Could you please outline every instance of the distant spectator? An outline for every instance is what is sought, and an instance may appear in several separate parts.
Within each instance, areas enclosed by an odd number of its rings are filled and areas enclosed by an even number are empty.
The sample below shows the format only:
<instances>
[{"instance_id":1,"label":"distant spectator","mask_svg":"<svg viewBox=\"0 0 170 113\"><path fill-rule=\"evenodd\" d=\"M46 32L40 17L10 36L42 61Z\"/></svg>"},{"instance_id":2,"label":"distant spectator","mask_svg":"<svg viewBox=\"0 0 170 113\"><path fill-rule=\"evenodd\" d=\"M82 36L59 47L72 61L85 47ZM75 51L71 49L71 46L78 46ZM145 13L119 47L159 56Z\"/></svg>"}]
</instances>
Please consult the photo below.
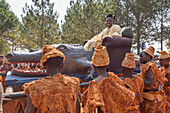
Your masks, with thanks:
<instances>
[{"instance_id":1,"label":"distant spectator","mask_svg":"<svg viewBox=\"0 0 170 113\"><path fill-rule=\"evenodd\" d=\"M4 57L1 55L0 56L0 71L4 71L3 69L3 65L2 67Z\"/></svg>"},{"instance_id":2,"label":"distant spectator","mask_svg":"<svg viewBox=\"0 0 170 113\"><path fill-rule=\"evenodd\" d=\"M11 62L10 64L6 59L7 58L4 58L3 67L3 68L6 72L6 74L9 70L10 72L12 68Z\"/></svg>"}]
</instances>

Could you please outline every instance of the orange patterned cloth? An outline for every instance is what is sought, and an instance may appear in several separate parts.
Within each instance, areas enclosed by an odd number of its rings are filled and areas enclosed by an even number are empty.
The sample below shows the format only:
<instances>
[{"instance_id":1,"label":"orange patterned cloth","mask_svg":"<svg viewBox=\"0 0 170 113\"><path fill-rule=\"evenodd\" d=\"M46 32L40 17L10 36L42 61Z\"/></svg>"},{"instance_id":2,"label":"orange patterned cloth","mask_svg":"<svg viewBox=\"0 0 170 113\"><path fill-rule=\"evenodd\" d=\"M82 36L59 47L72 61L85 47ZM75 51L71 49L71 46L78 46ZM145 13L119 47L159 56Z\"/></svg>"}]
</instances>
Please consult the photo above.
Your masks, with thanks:
<instances>
[{"instance_id":1,"label":"orange patterned cloth","mask_svg":"<svg viewBox=\"0 0 170 113\"><path fill-rule=\"evenodd\" d=\"M3 113L24 113L27 101L27 98L24 98L20 99L12 100L5 102L3 102Z\"/></svg>"},{"instance_id":2,"label":"orange patterned cloth","mask_svg":"<svg viewBox=\"0 0 170 113\"><path fill-rule=\"evenodd\" d=\"M164 77L165 76L166 76L167 73L170 73L170 66L167 68L166 69L163 65L163 67L161 67L161 71Z\"/></svg>"},{"instance_id":3,"label":"orange patterned cloth","mask_svg":"<svg viewBox=\"0 0 170 113\"><path fill-rule=\"evenodd\" d=\"M104 79L100 81L91 81L87 90L83 93L81 97L81 101L83 104L83 113L92 113L98 107L100 107L103 112L106 113L124 113L128 110L127 109L132 103L135 97L135 93L131 91L124 86L123 80L122 80L113 73L109 72L109 77Z\"/></svg>"},{"instance_id":4,"label":"orange patterned cloth","mask_svg":"<svg viewBox=\"0 0 170 113\"><path fill-rule=\"evenodd\" d=\"M144 97L144 102L141 107L143 113L166 113L167 107L170 107L169 104L168 100L167 102L167 97L164 92L163 90L158 90L160 91L152 92L154 91L144 92L142 94L143 99ZM154 85L152 88L150 87L146 87L146 85L144 89L151 89L157 88L159 84L162 86L164 86L164 83L169 80L167 80L167 79L161 72L153 61L151 61L147 63L142 65L141 70L141 76L145 81L145 75L147 71L147 70L151 69L153 73L154 77Z\"/></svg>"},{"instance_id":5,"label":"orange patterned cloth","mask_svg":"<svg viewBox=\"0 0 170 113\"><path fill-rule=\"evenodd\" d=\"M144 83L142 78L141 77L136 75L137 76L133 76L135 77L131 79L132 78L124 78L123 81L126 86L130 88L127 89L129 89L135 93L136 94L135 97L134 101L133 101L131 106L129 108L127 112L128 113L140 113L140 110L139 105L143 100L142 96L142 92L144 87Z\"/></svg>"},{"instance_id":6,"label":"orange patterned cloth","mask_svg":"<svg viewBox=\"0 0 170 113\"><path fill-rule=\"evenodd\" d=\"M144 102L141 107L142 111L142 113L169 113L167 112L166 112L170 106L169 101L168 103L167 98L163 90L159 90L161 91L152 92L154 91L144 92L142 93L143 99L144 97Z\"/></svg>"},{"instance_id":7,"label":"orange patterned cloth","mask_svg":"<svg viewBox=\"0 0 170 113\"><path fill-rule=\"evenodd\" d=\"M166 85L163 87L167 96L167 100L169 103L170 105L170 86L166 86ZM164 65L161 69L161 71L164 77L165 76L166 77L168 73L169 75L170 72L170 66L167 68L164 67ZM170 111L170 107L167 106L166 111L167 109L167 113L169 113Z\"/></svg>"},{"instance_id":8,"label":"orange patterned cloth","mask_svg":"<svg viewBox=\"0 0 170 113\"><path fill-rule=\"evenodd\" d=\"M170 66L167 68L164 67L164 65L161 69L161 71L164 77L165 75L165 77L170 76L166 74L170 74ZM165 84L164 89L165 91L167 96L170 98L170 86L167 85L167 87ZM169 80L168 79L168 81L169 81Z\"/></svg>"},{"instance_id":9,"label":"orange patterned cloth","mask_svg":"<svg viewBox=\"0 0 170 113\"><path fill-rule=\"evenodd\" d=\"M166 77L164 77L159 69L153 61L151 61L147 63L142 65L141 68L141 73L140 74L141 76L145 81L146 77L145 75L148 70L151 69L153 73L154 77L154 86L151 88L156 88L158 85L159 84L162 86L164 86L164 84L167 80L168 81ZM152 89L150 88L145 86L144 90L145 89Z\"/></svg>"},{"instance_id":10,"label":"orange patterned cloth","mask_svg":"<svg viewBox=\"0 0 170 113\"><path fill-rule=\"evenodd\" d=\"M27 94L29 94L32 100L33 105L37 108L37 112L46 113L75 113L76 111L76 103L78 95L80 82L79 83L79 79L74 77L69 77L60 73L57 74L52 77L54 78L48 77L50 76L28 83L24 84L23 89L24 87L24 92Z\"/></svg>"}]
</instances>

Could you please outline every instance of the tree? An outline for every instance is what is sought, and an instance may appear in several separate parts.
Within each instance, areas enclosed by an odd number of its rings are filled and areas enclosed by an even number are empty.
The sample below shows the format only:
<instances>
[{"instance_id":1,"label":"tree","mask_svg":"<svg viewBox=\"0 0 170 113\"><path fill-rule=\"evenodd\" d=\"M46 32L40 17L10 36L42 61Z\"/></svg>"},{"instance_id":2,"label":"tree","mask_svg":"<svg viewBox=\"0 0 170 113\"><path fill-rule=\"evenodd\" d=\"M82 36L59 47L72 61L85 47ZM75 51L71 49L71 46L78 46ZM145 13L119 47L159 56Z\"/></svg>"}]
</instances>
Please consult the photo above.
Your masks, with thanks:
<instances>
[{"instance_id":1,"label":"tree","mask_svg":"<svg viewBox=\"0 0 170 113\"><path fill-rule=\"evenodd\" d=\"M19 22L18 18L16 17L12 11L10 11L10 7L8 3L7 4L5 0L1 0L0 3L0 35L1 37L3 33L11 28L16 26Z\"/></svg>"},{"instance_id":2,"label":"tree","mask_svg":"<svg viewBox=\"0 0 170 113\"><path fill-rule=\"evenodd\" d=\"M10 41L7 40L7 37L2 36L5 35L3 34L9 31L15 27L19 24L19 20L18 19L15 15L10 9L10 7L8 3L7 4L5 0L1 0L0 3L0 48L1 46L0 54L4 54L3 55L10 50L9 45Z\"/></svg>"},{"instance_id":3,"label":"tree","mask_svg":"<svg viewBox=\"0 0 170 113\"><path fill-rule=\"evenodd\" d=\"M141 44L142 41L147 42L152 42L154 39L153 34L155 34L155 28L154 21L155 21L158 9L158 6L157 1L153 0L142 0L144 1L138 0L122 0L121 2L124 8L123 12L125 15L126 19L128 19L129 20L127 25L131 26L132 27L134 32L134 36L133 43L136 44L137 42L137 54L140 54L140 50Z\"/></svg>"},{"instance_id":4,"label":"tree","mask_svg":"<svg viewBox=\"0 0 170 113\"><path fill-rule=\"evenodd\" d=\"M9 30L3 33L3 39L6 39L4 40L6 44L8 44L9 47L11 47L12 51L16 51L18 47L19 49L21 45L21 43L19 43L20 37L19 32L20 32L18 28L19 27L14 27Z\"/></svg>"},{"instance_id":5,"label":"tree","mask_svg":"<svg viewBox=\"0 0 170 113\"><path fill-rule=\"evenodd\" d=\"M0 49L1 47L0 52L1 55L5 55L9 50L10 52L10 49L8 45L5 40L2 39L2 37L0 37Z\"/></svg>"},{"instance_id":6,"label":"tree","mask_svg":"<svg viewBox=\"0 0 170 113\"><path fill-rule=\"evenodd\" d=\"M23 9L23 11L25 15L23 16L22 17L23 28L22 33L26 35L24 37L29 39L26 39L23 38L24 43L26 44L23 44L29 48L31 48L27 46L29 45L26 40L29 40L31 38L33 42L37 44L36 48L41 48L45 45L48 44L59 43L61 42L59 25L57 22L58 16L57 12L55 12L53 11L54 3L50 3L50 0L40 0L42 1L36 0L32 0L32 1L34 4L34 6L28 6L26 3L25 6ZM26 34L27 33L26 31L28 31L29 34Z\"/></svg>"},{"instance_id":7,"label":"tree","mask_svg":"<svg viewBox=\"0 0 170 113\"><path fill-rule=\"evenodd\" d=\"M167 43L168 44L166 44L168 49L170 50L170 40L169 38ZM169 52L170 52L170 51L169 50Z\"/></svg>"},{"instance_id":8,"label":"tree","mask_svg":"<svg viewBox=\"0 0 170 113\"><path fill-rule=\"evenodd\" d=\"M155 26L155 34L156 32L155 40L160 41L161 45L161 51L163 51L163 41L167 40L169 39L170 31L170 25L167 24L170 23L170 4L169 0L162 0L160 1L158 0L157 3L158 8L157 13L157 18L155 20L156 25Z\"/></svg>"}]
</instances>

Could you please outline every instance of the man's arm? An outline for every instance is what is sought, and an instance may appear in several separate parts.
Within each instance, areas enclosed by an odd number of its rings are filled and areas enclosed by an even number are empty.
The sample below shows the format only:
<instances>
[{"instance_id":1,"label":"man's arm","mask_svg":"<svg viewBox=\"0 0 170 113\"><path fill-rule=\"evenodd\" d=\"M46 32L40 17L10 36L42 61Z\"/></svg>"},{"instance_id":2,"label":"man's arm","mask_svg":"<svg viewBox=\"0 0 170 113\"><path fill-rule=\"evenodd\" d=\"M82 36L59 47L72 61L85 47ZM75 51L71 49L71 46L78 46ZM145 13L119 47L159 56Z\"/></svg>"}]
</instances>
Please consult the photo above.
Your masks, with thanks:
<instances>
[{"instance_id":1,"label":"man's arm","mask_svg":"<svg viewBox=\"0 0 170 113\"><path fill-rule=\"evenodd\" d=\"M154 83L154 77L153 73L151 69L149 69L146 73L146 80L144 80L144 84L148 87L153 87Z\"/></svg>"},{"instance_id":2,"label":"man's arm","mask_svg":"<svg viewBox=\"0 0 170 113\"><path fill-rule=\"evenodd\" d=\"M36 113L36 109L32 103L32 98L31 100L29 93L27 96L27 104L25 109L25 113Z\"/></svg>"}]
</instances>

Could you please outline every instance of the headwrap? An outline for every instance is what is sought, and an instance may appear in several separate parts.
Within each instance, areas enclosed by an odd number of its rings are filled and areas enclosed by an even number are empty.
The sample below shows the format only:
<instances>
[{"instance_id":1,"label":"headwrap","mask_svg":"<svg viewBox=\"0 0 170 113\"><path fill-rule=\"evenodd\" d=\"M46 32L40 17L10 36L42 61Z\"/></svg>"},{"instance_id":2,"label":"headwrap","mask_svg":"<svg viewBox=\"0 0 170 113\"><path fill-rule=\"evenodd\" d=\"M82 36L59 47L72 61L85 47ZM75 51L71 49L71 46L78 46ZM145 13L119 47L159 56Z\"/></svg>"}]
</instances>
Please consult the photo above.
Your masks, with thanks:
<instances>
[{"instance_id":1,"label":"headwrap","mask_svg":"<svg viewBox=\"0 0 170 113\"><path fill-rule=\"evenodd\" d=\"M149 47L143 50L142 52L146 52L147 53L151 56L153 57L151 58L154 58L154 54L155 48L151 46L149 46Z\"/></svg>"},{"instance_id":2,"label":"headwrap","mask_svg":"<svg viewBox=\"0 0 170 113\"><path fill-rule=\"evenodd\" d=\"M100 46L96 47L94 53L92 57L92 64L95 66L105 66L109 65L110 61L108 55L108 51L107 53L106 47L98 45Z\"/></svg>"},{"instance_id":3,"label":"headwrap","mask_svg":"<svg viewBox=\"0 0 170 113\"><path fill-rule=\"evenodd\" d=\"M170 58L170 57L166 51L163 51L159 52L160 55L158 59L165 59Z\"/></svg>"},{"instance_id":4,"label":"headwrap","mask_svg":"<svg viewBox=\"0 0 170 113\"><path fill-rule=\"evenodd\" d=\"M49 45L47 45L43 47L42 52L42 58L40 62L43 67L44 65L44 64L49 58L58 57L62 57L64 62L65 58L65 57L63 53L55 48L56 47Z\"/></svg>"},{"instance_id":5,"label":"headwrap","mask_svg":"<svg viewBox=\"0 0 170 113\"><path fill-rule=\"evenodd\" d=\"M123 61L122 62L122 66L128 68L135 68L135 64L134 55L133 53L126 53L126 55Z\"/></svg>"}]
</instances>

